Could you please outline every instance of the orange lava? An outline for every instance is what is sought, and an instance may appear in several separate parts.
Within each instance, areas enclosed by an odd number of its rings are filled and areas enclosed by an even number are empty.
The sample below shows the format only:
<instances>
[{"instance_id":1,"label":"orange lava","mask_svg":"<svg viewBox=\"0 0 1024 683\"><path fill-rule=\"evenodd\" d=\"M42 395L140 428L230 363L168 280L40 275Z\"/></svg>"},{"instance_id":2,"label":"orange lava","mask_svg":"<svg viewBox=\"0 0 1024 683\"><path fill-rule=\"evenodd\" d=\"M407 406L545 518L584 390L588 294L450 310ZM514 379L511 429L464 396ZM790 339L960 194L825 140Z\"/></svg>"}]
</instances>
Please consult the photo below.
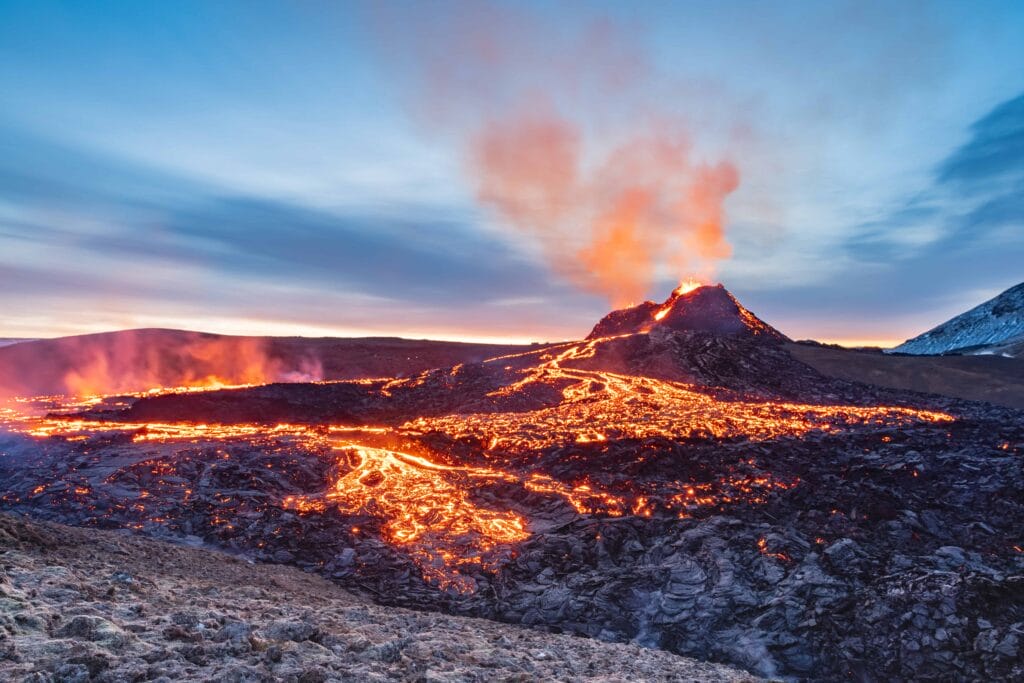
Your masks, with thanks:
<instances>
[{"instance_id":1,"label":"orange lava","mask_svg":"<svg viewBox=\"0 0 1024 683\"><path fill-rule=\"evenodd\" d=\"M490 566L486 555L498 545L515 543L527 539L526 520L515 512L491 510L472 502L470 494L475 488L490 482L515 479L506 473L480 468L444 466L412 454L351 444L337 446L348 469L323 496L290 496L283 501L284 506L304 513L322 512L330 505L348 514L370 514L386 520L382 528L384 539L398 545L411 546L411 553L427 576L443 587L471 593L476 587L473 579L460 574L457 566L466 562Z\"/></svg>"},{"instance_id":2,"label":"orange lava","mask_svg":"<svg viewBox=\"0 0 1024 683\"><path fill-rule=\"evenodd\" d=\"M596 459L611 442L622 439L745 438L753 441L802 436L814 431L835 432L861 425L899 426L917 422L945 422L954 419L943 413L892 406L819 405L765 400L753 397L726 400L688 384L579 367L594 356L599 339L541 350L542 362L517 369L508 364L527 354L497 358L511 380L489 395L498 407L539 386L556 389L557 400L535 411L504 410L412 418L398 428L327 425L117 422L32 415L17 404L0 412L0 425L38 439L54 438L83 441L107 433L128 433L134 443L151 444L206 443L233 440L293 439L300 447L333 448L337 455L336 477L318 494L287 497L278 504L301 514L320 514L332 509L351 515L365 515L379 518L382 538L407 552L429 581L458 592L473 592L476 582L459 568L475 566L493 570L512 547L530 537L530 522L521 509L488 507L495 497L479 495L490 486L518 488L526 496L550 496L566 502L580 515L686 516L700 507L764 503L772 492L797 486L799 481L782 480L767 474L732 474L710 484L681 481L622 482L614 489L586 478L565 482L529 469L522 457L552 447L577 446ZM413 443L430 432L439 432L451 439L479 443L487 467L455 465L425 447L416 454L381 446L396 442ZM383 387L383 395L427 380L421 377L393 381ZM66 408L81 410L105 401L103 396L63 402ZM173 474L174 459L154 462L161 476ZM763 554L785 561L786 555L770 551L764 538L757 544ZM89 489L78 483L75 495L88 495ZM231 529L231 519L214 519L215 523ZM189 387L162 391L190 391Z\"/></svg>"},{"instance_id":3,"label":"orange lava","mask_svg":"<svg viewBox=\"0 0 1024 683\"><path fill-rule=\"evenodd\" d=\"M673 292L673 296L678 297L686 294L703 286L701 282L693 278L687 278L678 285Z\"/></svg>"},{"instance_id":4,"label":"orange lava","mask_svg":"<svg viewBox=\"0 0 1024 683\"><path fill-rule=\"evenodd\" d=\"M411 432L442 432L457 438L472 437L491 445L489 450L524 451L568 443L610 439L662 437L676 439L701 435L721 438L744 437L753 440L767 440L787 436L800 436L812 431L840 431L845 427L869 424L904 425L919 421L930 422L950 422L953 418L945 413L894 406L819 405L772 401L752 397L748 400L723 400L693 385L646 377L572 367L573 363L593 357L602 338L564 346L560 352L552 351L544 363L518 371L519 378L491 394L496 398L510 398L538 384L559 387L563 398L558 404L533 411L490 412L415 418L402 427Z\"/></svg>"}]
</instances>

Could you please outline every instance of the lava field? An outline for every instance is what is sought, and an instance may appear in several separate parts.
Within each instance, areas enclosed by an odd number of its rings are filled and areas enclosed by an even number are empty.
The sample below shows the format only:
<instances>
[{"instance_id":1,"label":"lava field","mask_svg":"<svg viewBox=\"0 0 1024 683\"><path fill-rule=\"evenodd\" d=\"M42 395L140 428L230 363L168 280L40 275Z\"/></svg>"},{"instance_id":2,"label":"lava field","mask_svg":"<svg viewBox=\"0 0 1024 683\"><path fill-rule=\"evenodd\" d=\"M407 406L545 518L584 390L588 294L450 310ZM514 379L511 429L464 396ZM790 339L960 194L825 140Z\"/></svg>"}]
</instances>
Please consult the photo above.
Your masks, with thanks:
<instances>
[{"instance_id":1,"label":"lava field","mask_svg":"<svg viewBox=\"0 0 1024 683\"><path fill-rule=\"evenodd\" d=\"M612 641L628 641L741 667L756 674L813 680L1008 679L1024 677L1024 413L987 404L882 389L824 377L792 357L776 333L723 293L697 291L640 311L612 314L584 341L542 347L400 378L267 385L238 389L113 396L24 398L0 414L0 508L75 525L134 529L151 536L225 548L258 560L298 565L387 604L471 615ZM712 297L714 327L693 325L694 297Z\"/></svg>"}]
</instances>

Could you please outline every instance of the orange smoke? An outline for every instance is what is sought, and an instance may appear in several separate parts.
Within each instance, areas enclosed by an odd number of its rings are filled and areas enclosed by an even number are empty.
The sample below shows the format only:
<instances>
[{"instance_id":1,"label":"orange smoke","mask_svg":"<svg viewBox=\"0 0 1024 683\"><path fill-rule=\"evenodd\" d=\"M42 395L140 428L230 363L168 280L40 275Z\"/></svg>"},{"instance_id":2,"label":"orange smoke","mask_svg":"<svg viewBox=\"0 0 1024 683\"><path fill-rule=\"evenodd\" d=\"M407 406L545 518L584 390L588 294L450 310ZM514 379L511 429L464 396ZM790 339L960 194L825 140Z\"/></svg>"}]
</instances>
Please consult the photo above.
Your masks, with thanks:
<instances>
[{"instance_id":1,"label":"orange smoke","mask_svg":"<svg viewBox=\"0 0 1024 683\"><path fill-rule=\"evenodd\" d=\"M585 148L581 131L566 119L534 111L522 118L488 122L472 144L473 165L480 202L495 208L507 223L537 238L551 267L581 287L604 294L617 306L642 299L661 270L668 269L673 276L692 271L708 272L716 262L732 252L725 238L724 199L739 186L738 170L729 161L711 165L692 163L685 135L667 128L649 131L625 140L595 162L583 163L596 155Z\"/></svg>"},{"instance_id":2,"label":"orange smoke","mask_svg":"<svg viewBox=\"0 0 1024 683\"><path fill-rule=\"evenodd\" d=\"M268 356L263 340L248 338L211 338L197 337L184 343L169 347L160 345L134 348L124 358L102 351L95 351L88 357L82 359L82 364L68 372L64 377L65 393L81 396L145 390L157 387L193 387L214 388L239 385L263 384L283 379L286 374L281 364ZM320 379L318 375L309 379Z\"/></svg>"},{"instance_id":3,"label":"orange smoke","mask_svg":"<svg viewBox=\"0 0 1024 683\"><path fill-rule=\"evenodd\" d=\"M656 255L654 244L643 235L647 215L651 212L653 197L649 191L641 188L632 188L624 191L592 226L591 241L578 251L579 263L583 268L581 284L607 294L612 303L617 307L637 301L643 297L651 278L650 264Z\"/></svg>"},{"instance_id":4,"label":"orange smoke","mask_svg":"<svg viewBox=\"0 0 1024 683\"><path fill-rule=\"evenodd\" d=\"M571 125L554 117L532 113L522 118L495 123L482 130L473 142L474 164L478 167L477 184L478 197L481 201L494 207L514 224L526 228L534 224L539 232L547 225L558 224L573 209L579 184L577 176L580 151L580 137Z\"/></svg>"},{"instance_id":5,"label":"orange smoke","mask_svg":"<svg viewBox=\"0 0 1024 683\"><path fill-rule=\"evenodd\" d=\"M311 381L323 379L322 365L317 358L275 350L271 339L223 336L171 330L130 330L119 332L39 341L6 349L4 361L0 368L0 395L28 396L49 394L92 395L139 392L159 387L202 387L206 388L285 381Z\"/></svg>"},{"instance_id":6,"label":"orange smoke","mask_svg":"<svg viewBox=\"0 0 1024 683\"><path fill-rule=\"evenodd\" d=\"M549 267L580 288L606 295L616 306L644 298L656 280L697 272L710 279L716 263L732 253L725 236L725 200L738 187L739 175L733 162L696 160L690 143L694 133L682 128L680 111L671 111L635 30L623 30L607 20L586 26L550 25L513 7L484 3L456 3L453 8L431 6L429 16L392 18L418 27L416 35L391 36L386 42L411 46L409 64L422 97L415 108L432 128L450 133L465 155L470 182L481 205L493 210L504 224L532 237Z\"/></svg>"}]
</instances>

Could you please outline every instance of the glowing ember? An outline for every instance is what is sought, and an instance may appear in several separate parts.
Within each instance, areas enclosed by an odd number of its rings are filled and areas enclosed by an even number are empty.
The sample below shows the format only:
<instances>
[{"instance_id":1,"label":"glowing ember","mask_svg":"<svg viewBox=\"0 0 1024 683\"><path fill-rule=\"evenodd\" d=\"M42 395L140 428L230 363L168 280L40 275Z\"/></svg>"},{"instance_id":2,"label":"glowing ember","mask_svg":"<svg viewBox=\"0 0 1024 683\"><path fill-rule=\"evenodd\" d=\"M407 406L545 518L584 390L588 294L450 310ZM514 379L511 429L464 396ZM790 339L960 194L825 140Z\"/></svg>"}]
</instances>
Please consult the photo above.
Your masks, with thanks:
<instances>
[{"instance_id":1,"label":"glowing ember","mask_svg":"<svg viewBox=\"0 0 1024 683\"><path fill-rule=\"evenodd\" d=\"M697 289L704 284L694 278L689 278L680 282L673 292L673 296L676 297L684 295Z\"/></svg>"},{"instance_id":2,"label":"glowing ember","mask_svg":"<svg viewBox=\"0 0 1024 683\"><path fill-rule=\"evenodd\" d=\"M703 284L697 280L690 278L680 282L667 302L660 309L655 312L653 317L655 321L660 321L671 311L672 305L677 298L700 288Z\"/></svg>"},{"instance_id":3,"label":"glowing ember","mask_svg":"<svg viewBox=\"0 0 1024 683\"><path fill-rule=\"evenodd\" d=\"M768 548L768 543L766 538L762 537L757 542L758 549L761 554L784 562L788 562L792 559L784 553L771 552Z\"/></svg>"}]
</instances>

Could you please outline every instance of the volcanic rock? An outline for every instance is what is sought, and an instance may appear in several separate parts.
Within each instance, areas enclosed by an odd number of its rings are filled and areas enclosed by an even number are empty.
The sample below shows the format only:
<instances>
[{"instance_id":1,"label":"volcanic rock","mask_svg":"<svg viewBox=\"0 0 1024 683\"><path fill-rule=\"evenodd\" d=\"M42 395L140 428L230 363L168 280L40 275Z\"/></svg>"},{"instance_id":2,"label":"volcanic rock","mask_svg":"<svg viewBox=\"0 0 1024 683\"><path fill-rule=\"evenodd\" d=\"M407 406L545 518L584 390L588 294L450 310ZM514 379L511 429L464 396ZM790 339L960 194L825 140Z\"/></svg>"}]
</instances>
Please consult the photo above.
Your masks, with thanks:
<instances>
[{"instance_id":1,"label":"volcanic rock","mask_svg":"<svg viewBox=\"0 0 1024 683\"><path fill-rule=\"evenodd\" d=\"M0 537L22 539L0 548L3 567L15 577L6 597L0 597L0 679L26 681L246 680L339 681L423 680L428 681L535 680L609 681L614 680L696 680L723 683L754 682L754 677L720 664L702 663L662 651L541 632L483 620L379 607L321 578L290 567L250 564L228 554L179 546L115 532L31 522L0 513ZM125 568L138 579L131 591L105 578ZM66 582L82 588L72 595L51 590ZM46 622L58 623L62 613L68 622L49 634Z\"/></svg>"},{"instance_id":2,"label":"volcanic rock","mask_svg":"<svg viewBox=\"0 0 1024 683\"><path fill-rule=\"evenodd\" d=\"M758 318L748 310L722 285L702 286L687 290L683 288L675 290L667 300L660 304L648 300L634 307L614 311L605 316L592 330L587 339L645 332L661 328L679 331L697 331L732 337L750 337L778 341L788 340L783 334Z\"/></svg>"},{"instance_id":3,"label":"volcanic rock","mask_svg":"<svg viewBox=\"0 0 1024 683\"><path fill-rule=\"evenodd\" d=\"M126 633L108 620L98 616L90 615L76 615L56 631L55 635L64 638L75 638L99 642L110 647L121 647L129 640Z\"/></svg>"}]
</instances>

